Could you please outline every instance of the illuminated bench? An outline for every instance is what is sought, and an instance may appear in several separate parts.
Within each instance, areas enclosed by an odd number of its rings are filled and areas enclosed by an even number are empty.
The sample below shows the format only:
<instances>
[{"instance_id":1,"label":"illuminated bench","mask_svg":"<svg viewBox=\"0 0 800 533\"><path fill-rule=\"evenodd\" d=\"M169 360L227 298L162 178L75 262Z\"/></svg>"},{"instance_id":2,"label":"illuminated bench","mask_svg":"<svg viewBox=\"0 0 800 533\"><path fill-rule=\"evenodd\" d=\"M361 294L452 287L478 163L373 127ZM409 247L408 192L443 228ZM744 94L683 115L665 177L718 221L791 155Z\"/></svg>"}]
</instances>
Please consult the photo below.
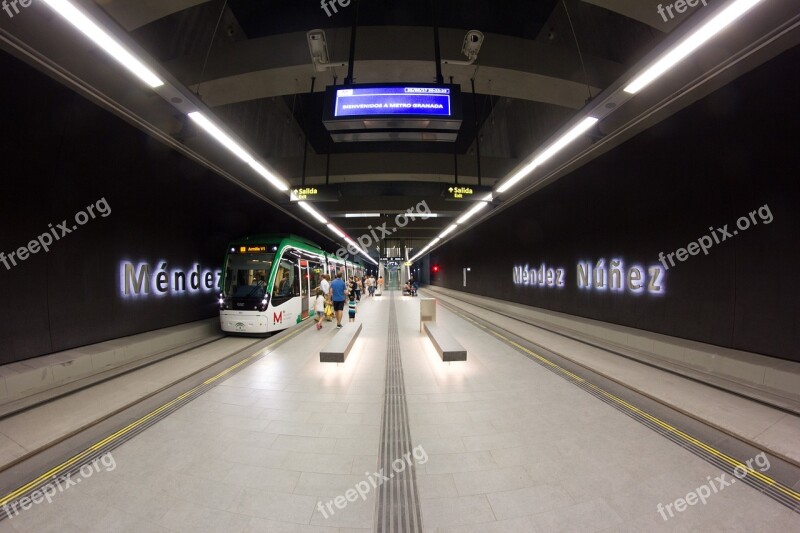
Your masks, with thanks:
<instances>
[{"instance_id":1,"label":"illuminated bench","mask_svg":"<svg viewBox=\"0 0 800 533\"><path fill-rule=\"evenodd\" d=\"M434 323L430 322L424 322L423 327L430 340L444 362L463 361L467 361L467 354L466 350L451 334L441 327Z\"/></svg>"},{"instance_id":2,"label":"illuminated bench","mask_svg":"<svg viewBox=\"0 0 800 533\"><path fill-rule=\"evenodd\" d=\"M348 323L342 327L320 353L320 362L325 363L344 363L356 340L362 329L362 323Z\"/></svg>"}]
</instances>

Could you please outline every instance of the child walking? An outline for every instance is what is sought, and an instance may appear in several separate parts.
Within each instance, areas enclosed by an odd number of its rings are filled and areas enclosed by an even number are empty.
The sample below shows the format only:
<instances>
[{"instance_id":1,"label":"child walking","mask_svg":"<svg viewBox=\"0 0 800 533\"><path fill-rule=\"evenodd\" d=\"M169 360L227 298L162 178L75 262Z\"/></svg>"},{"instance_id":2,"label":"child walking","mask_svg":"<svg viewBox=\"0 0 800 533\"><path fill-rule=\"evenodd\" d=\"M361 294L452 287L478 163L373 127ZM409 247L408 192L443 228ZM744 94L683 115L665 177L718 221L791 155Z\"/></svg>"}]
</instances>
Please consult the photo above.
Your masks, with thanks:
<instances>
[{"instance_id":1,"label":"child walking","mask_svg":"<svg viewBox=\"0 0 800 533\"><path fill-rule=\"evenodd\" d=\"M316 329L318 330L322 329L322 321L325 317L325 297L321 288L316 288L316 296L314 304L314 309L316 317Z\"/></svg>"},{"instance_id":2,"label":"child walking","mask_svg":"<svg viewBox=\"0 0 800 533\"><path fill-rule=\"evenodd\" d=\"M356 296L355 294L351 293L349 297L348 311L349 313L349 322L355 322L356 313L357 309Z\"/></svg>"}]
</instances>

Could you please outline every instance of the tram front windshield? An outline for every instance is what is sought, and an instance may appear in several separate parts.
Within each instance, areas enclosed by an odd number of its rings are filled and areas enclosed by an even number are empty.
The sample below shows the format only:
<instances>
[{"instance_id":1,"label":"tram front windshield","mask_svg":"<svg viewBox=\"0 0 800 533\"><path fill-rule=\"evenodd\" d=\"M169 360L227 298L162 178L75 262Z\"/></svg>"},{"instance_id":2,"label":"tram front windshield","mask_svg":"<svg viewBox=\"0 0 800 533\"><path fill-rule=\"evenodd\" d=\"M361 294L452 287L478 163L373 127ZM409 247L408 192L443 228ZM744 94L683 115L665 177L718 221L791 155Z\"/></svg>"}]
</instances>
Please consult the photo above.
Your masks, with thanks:
<instances>
[{"instance_id":1,"label":"tram front windshield","mask_svg":"<svg viewBox=\"0 0 800 533\"><path fill-rule=\"evenodd\" d=\"M246 255L229 255L226 269L223 295L227 298L264 298L267 293L267 283L274 258L274 254L250 254Z\"/></svg>"}]
</instances>

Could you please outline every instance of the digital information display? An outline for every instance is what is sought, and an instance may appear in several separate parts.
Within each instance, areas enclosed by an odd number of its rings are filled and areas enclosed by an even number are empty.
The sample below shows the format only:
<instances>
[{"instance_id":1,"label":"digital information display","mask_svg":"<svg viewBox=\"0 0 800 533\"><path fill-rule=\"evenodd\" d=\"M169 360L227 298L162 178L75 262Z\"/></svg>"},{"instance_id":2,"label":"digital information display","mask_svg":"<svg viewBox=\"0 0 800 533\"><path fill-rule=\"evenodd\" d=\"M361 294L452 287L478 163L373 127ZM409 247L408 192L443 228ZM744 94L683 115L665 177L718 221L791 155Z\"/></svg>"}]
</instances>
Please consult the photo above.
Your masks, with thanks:
<instances>
[{"instance_id":1,"label":"digital information display","mask_svg":"<svg viewBox=\"0 0 800 533\"><path fill-rule=\"evenodd\" d=\"M244 254L248 254L263 253L267 252L267 246L240 246L238 252Z\"/></svg>"},{"instance_id":2,"label":"digital information display","mask_svg":"<svg viewBox=\"0 0 800 533\"><path fill-rule=\"evenodd\" d=\"M447 87L422 87L394 86L376 87L368 87L340 89L336 90L334 117L345 117L383 115L401 116L420 115L436 117L450 117L452 113L451 89Z\"/></svg>"}]
</instances>

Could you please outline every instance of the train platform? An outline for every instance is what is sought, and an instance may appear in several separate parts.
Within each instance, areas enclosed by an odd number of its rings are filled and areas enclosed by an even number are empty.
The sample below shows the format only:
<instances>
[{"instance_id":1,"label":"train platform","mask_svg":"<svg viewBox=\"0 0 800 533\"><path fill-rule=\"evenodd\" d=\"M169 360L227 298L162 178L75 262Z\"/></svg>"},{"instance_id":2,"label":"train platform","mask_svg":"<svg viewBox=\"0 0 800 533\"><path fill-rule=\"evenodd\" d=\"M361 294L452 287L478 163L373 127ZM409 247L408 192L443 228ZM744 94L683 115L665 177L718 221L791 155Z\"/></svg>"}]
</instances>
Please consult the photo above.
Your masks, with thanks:
<instances>
[{"instance_id":1,"label":"train platform","mask_svg":"<svg viewBox=\"0 0 800 533\"><path fill-rule=\"evenodd\" d=\"M601 351L440 293L423 293L438 299L436 322L467 350L467 361L444 363L420 328L420 299L387 291L380 297L362 299L356 320L364 326L345 364L320 363L319 353L337 332L331 322L318 332L309 321L265 340L226 338L165 361L0 419L4 465L0 477L5 487L0 531L94 531L493 532L506 531L792 531L800 526L800 473L796 415ZM146 400L134 406L129 394L145 381L145 371L152 382ZM77 395L95 410L85 415L69 415ZM34 442L20 442L13 428L37 428ZM164 369L193 365L180 384ZM647 397L636 390L656 391Z\"/></svg>"}]
</instances>

